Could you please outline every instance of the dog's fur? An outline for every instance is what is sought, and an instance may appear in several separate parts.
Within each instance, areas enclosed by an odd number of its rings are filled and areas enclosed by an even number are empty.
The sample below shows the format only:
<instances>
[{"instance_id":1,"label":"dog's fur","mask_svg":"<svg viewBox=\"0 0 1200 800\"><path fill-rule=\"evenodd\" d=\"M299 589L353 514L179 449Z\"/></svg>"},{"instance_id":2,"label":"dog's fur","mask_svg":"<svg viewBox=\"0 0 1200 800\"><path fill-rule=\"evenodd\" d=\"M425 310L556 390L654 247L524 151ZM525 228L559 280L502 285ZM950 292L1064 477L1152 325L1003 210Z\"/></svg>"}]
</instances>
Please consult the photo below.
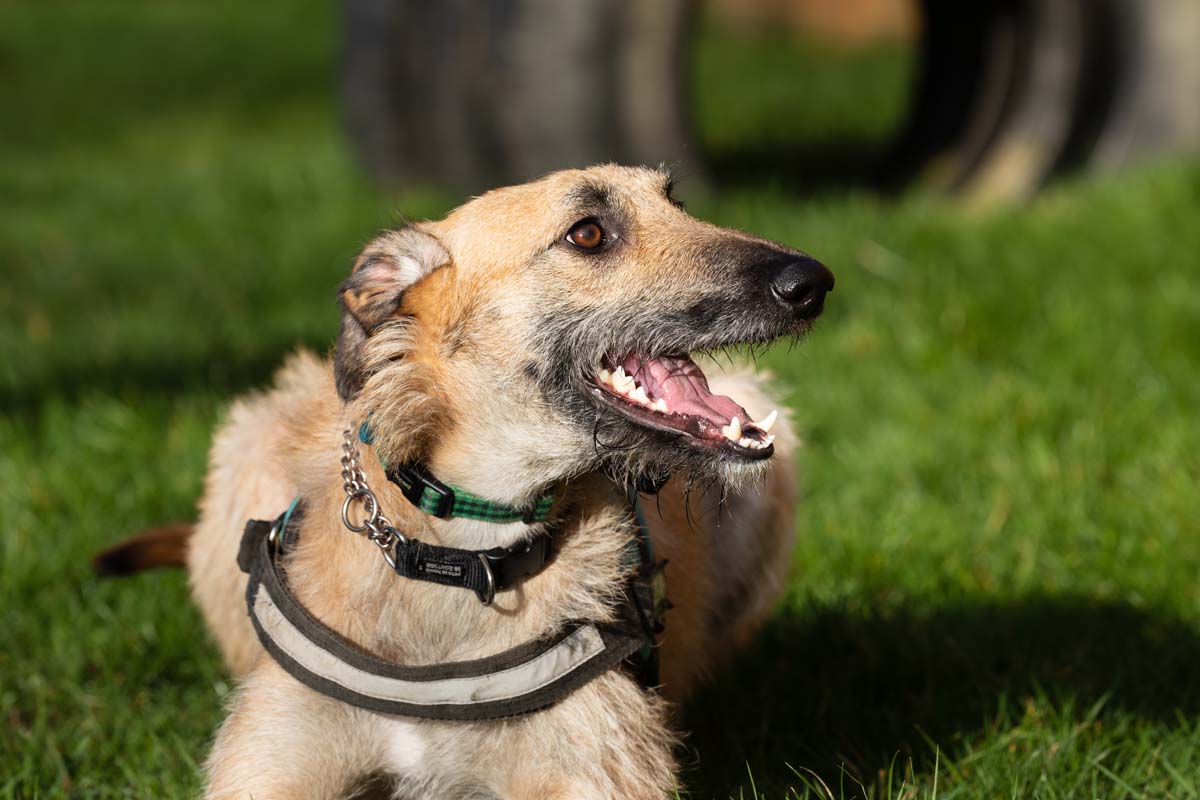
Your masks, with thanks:
<instances>
[{"instance_id":1,"label":"dog's fur","mask_svg":"<svg viewBox=\"0 0 1200 800\"><path fill-rule=\"evenodd\" d=\"M585 382L607 352L679 353L767 341L805 328L763 290L765 264L796 251L690 218L670 197L669 176L658 170L608 166L553 174L537 182L485 193L437 222L416 223L369 243L340 292L345 314L333 364L303 353L288 360L270 391L237 401L216 436L201 512L187 556L193 593L232 671L243 679L208 760L209 797L341 797L368 776L384 776L397 798L661 798L677 787L667 709L757 629L783 585L794 527L793 438L785 418L777 424L774 459L756 462L634 423L597 401ZM233 562L245 520L273 518L298 494L308 505L300 544L287 556L286 569L298 598L318 619L377 656L413 666L483 657L553 632L569 619L609 619L623 579L622 552L633 533L628 511L600 469L632 477L644 470L667 470L675 477L645 508L658 556L666 559L670 610L661 644L662 694L643 690L623 671L609 671L549 709L502 721L463 723L391 717L346 706L300 685L264 654L246 617L245 578ZM342 527L339 512L344 497L339 463L343 433L370 416L377 438L361 452L368 481L397 528L426 541L470 549L513 543L530 531L526 525L432 518L412 508L378 465L421 458L441 480L503 503L523 504L552 486L559 492L555 556L545 569L485 607L468 590L397 578L372 544ZM755 376L707 365L711 385L761 418L772 406ZM574 222L589 217L599 220L612 239L600 252L582 253L563 238Z\"/></svg>"}]
</instances>

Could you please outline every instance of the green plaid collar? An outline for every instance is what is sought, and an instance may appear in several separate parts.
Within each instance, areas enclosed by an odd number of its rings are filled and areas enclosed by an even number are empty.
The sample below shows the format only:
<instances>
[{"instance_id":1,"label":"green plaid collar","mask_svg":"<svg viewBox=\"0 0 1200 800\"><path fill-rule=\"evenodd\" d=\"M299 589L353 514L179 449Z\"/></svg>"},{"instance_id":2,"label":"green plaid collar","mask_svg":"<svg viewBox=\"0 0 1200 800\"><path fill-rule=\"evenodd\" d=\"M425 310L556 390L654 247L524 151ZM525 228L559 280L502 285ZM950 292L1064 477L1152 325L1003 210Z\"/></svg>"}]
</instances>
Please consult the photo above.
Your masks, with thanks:
<instances>
[{"instance_id":1,"label":"green plaid collar","mask_svg":"<svg viewBox=\"0 0 1200 800\"><path fill-rule=\"evenodd\" d=\"M529 523L545 521L549 517L555 498L553 493L547 493L536 500L531 506L521 508L489 500L440 482L422 467L415 464L390 466L381 460L388 478L399 486L405 497L415 506L426 513L440 518L457 517L499 523L522 521ZM370 446L373 441L373 433L368 423L363 422L359 430L359 440Z\"/></svg>"}]
</instances>

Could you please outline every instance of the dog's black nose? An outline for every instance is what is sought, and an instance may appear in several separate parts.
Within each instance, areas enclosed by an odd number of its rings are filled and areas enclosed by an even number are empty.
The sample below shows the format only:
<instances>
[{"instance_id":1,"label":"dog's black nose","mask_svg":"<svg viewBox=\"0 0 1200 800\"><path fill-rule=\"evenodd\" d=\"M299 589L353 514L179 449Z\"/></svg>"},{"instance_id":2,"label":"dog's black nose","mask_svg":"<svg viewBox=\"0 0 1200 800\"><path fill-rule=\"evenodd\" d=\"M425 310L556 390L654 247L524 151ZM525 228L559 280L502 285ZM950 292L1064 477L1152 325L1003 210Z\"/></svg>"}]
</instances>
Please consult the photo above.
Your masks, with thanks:
<instances>
[{"instance_id":1,"label":"dog's black nose","mask_svg":"<svg viewBox=\"0 0 1200 800\"><path fill-rule=\"evenodd\" d=\"M834 288L834 277L831 271L821 263L807 256L800 256L783 265L771 280L771 288L773 293L779 300L792 308L795 315L806 318L816 317L823 308L825 296Z\"/></svg>"}]
</instances>

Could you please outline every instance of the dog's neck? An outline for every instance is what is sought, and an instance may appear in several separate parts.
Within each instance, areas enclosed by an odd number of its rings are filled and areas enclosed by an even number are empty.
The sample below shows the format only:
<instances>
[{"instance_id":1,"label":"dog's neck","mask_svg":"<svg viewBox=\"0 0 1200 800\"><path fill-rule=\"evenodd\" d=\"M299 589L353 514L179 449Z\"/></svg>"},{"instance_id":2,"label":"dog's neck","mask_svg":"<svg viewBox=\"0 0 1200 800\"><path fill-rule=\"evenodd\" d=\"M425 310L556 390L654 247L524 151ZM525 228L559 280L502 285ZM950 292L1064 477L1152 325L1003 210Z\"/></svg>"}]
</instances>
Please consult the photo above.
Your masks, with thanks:
<instances>
[{"instance_id":1,"label":"dog's neck","mask_svg":"<svg viewBox=\"0 0 1200 800\"><path fill-rule=\"evenodd\" d=\"M523 522L497 523L464 518L439 519L430 517L428 526L435 532L438 542L445 545L465 549L486 549L498 546L507 546L526 538L529 534L531 526Z\"/></svg>"},{"instance_id":2,"label":"dog's neck","mask_svg":"<svg viewBox=\"0 0 1200 800\"><path fill-rule=\"evenodd\" d=\"M460 495L465 493L502 509L514 511L531 508L546 495L560 496L568 483L581 474L579 459L551 455L571 451L564 442L554 441L552 433L532 431L496 422L473 427L454 426L444 430L414 462L427 474ZM497 522L456 515L445 519L425 513L418 525L432 531L438 544L467 549L479 549L510 545L528 536L530 526L523 521ZM363 462L379 463L381 456L388 461L387 451L377 451L372 445L362 445ZM395 493L402 505L411 507L401 494ZM374 430L367 438L374 439Z\"/></svg>"},{"instance_id":3,"label":"dog's neck","mask_svg":"<svg viewBox=\"0 0 1200 800\"><path fill-rule=\"evenodd\" d=\"M500 506L515 509L528 507L548 493L559 497L568 482L561 472L536 454L517 447L490 443L465 452L452 446L436 448L423 463L426 471L456 492L465 492ZM415 508L387 478L380 467L379 457L372 446L355 442L365 469L375 476L370 485L379 500L387 499L389 514L395 518L397 514L431 532L435 543L465 549L481 549L509 545L527 537L532 527L543 526L542 522L498 522L458 515L440 518Z\"/></svg>"},{"instance_id":4,"label":"dog's neck","mask_svg":"<svg viewBox=\"0 0 1200 800\"><path fill-rule=\"evenodd\" d=\"M346 532L338 513L344 498L342 486L329 480L338 455L323 445L324 478L302 493L327 512L308 514L301 546L288 566L300 599L318 619L377 655L415 664L481 657L547 635L573 619L603 620L611 616L625 567L623 559L629 535L622 506L613 495L608 480L592 473L569 483L550 523L555 531L554 557L543 570L511 591L499 593L492 607L486 607L468 590L401 578L388 569L369 540ZM462 518L439 519L416 509L387 477L373 447L359 443L358 450L364 474L383 511L403 534L433 544L464 549L483 549L511 544L526 536L529 529L523 522L500 524ZM473 493L485 491L469 481L467 470L434 473L447 482L455 481ZM536 489L524 486L507 497L536 494Z\"/></svg>"},{"instance_id":5,"label":"dog's neck","mask_svg":"<svg viewBox=\"0 0 1200 800\"><path fill-rule=\"evenodd\" d=\"M552 491L580 473L578 457L555 457L549 454L571 450L555 442L548 442L545 437L552 434L525 430L509 431L497 426L484 436L465 431L453 431L436 444L427 455L426 462L431 471L442 481L494 502L519 507L526 506L548 491Z\"/></svg>"}]
</instances>

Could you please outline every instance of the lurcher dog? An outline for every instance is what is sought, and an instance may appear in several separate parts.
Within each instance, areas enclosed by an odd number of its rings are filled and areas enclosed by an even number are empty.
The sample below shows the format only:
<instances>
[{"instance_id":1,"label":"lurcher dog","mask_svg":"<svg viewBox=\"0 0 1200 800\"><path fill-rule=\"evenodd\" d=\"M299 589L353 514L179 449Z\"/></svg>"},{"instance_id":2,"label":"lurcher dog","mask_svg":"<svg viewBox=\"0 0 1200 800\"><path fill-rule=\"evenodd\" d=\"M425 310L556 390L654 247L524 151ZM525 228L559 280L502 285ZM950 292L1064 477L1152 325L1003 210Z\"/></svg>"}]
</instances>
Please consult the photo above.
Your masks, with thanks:
<instances>
[{"instance_id":1,"label":"lurcher dog","mask_svg":"<svg viewBox=\"0 0 1200 800\"><path fill-rule=\"evenodd\" d=\"M192 591L228 664L241 681L207 764L209 797L321 798L345 795L368 776L385 776L388 791L401 798L660 798L677 789L668 708L758 629L782 586L794 530L793 435L753 374L710 365L707 377L689 355L801 334L819 314L834 278L821 264L788 247L695 220L672 199L670 175L651 169L601 166L488 192L436 221L408 225L368 243L339 293L345 316L332 363L301 353L285 363L271 390L236 401L215 439L200 517L185 547ZM286 570L296 595L313 616L367 652L400 664L422 665L481 658L555 632L568 620L608 619L623 572L622 552L633 535L629 509L612 490L612 476L631 481L646 473L672 476L644 512L652 543L665 561L670 610L660 640L661 690L644 690L622 669L610 669L542 711L494 721L436 721L365 711L307 688L266 656L246 616L246 576L233 565L246 518L270 518L299 495L308 506L302 538L286 557ZM399 578L385 567L371 543L346 531L341 520L343 433L370 419L375 436L360 454L364 476L398 530L458 549L517 542L541 525L436 518L412 507L380 464L421 461L441 480L495 501L522 506L550 488L556 489L554 554L545 568L485 606L458 588ZM166 561L190 529L178 526L109 552L101 561L119 571Z\"/></svg>"}]
</instances>

